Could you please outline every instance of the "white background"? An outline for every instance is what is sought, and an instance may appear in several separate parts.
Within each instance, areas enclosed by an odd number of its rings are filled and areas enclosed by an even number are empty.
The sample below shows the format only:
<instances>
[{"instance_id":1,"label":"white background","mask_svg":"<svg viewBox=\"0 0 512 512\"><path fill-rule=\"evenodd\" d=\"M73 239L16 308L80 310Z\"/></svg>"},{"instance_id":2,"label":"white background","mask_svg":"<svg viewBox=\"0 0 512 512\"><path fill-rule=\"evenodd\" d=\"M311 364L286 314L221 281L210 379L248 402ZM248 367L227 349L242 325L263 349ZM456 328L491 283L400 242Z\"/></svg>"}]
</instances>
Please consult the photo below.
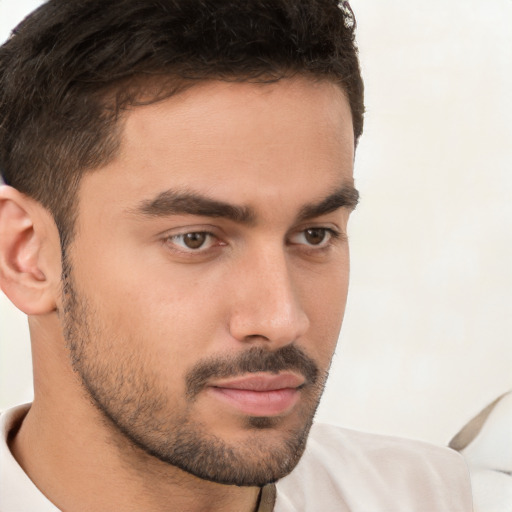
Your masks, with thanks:
<instances>
[{"instance_id":1,"label":"white background","mask_svg":"<svg viewBox=\"0 0 512 512\"><path fill-rule=\"evenodd\" d=\"M358 23L358 38L366 90L367 113L365 130L356 158L356 181L363 197L351 225L352 277L348 308L331 377L317 418L355 428L445 443L477 411L512 385L512 31L512 0L352 0ZM29 342L25 318L0 294L0 409L31 398ZM13 26L39 1L0 0L0 40L5 39Z\"/></svg>"}]
</instances>

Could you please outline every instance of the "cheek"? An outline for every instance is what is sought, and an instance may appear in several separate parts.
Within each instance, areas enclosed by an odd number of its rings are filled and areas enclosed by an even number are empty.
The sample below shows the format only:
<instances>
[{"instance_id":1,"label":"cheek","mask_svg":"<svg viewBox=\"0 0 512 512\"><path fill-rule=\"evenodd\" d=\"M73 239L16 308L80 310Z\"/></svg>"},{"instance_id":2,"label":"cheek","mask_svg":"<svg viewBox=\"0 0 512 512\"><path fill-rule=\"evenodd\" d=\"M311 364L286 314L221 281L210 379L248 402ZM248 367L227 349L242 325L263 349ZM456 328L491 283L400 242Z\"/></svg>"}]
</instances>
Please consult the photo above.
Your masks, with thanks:
<instances>
[{"instance_id":1,"label":"cheek","mask_svg":"<svg viewBox=\"0 0 512 512\"><path fill-rule=\"evenodd\" d=\"M191 281L184 273L167 274L151 265L146 268L133 265L127 272L124 265L104 265L101 269L92 267L77 269L82 291L94 313L91 320L101 332L97 337L97 343L112 357L125 358L131 354L154 373L159 375L160 382L177 383L201 355L207 353L212 340L218 337L218 330L223 325L217 302L211 299L213 293L205 293L204 288L200 282ZM96 272L93 277L87 270ZM90 275L86 280L83 275Z\"/></svg>"},{"instance_id":2,"label":"cheek","mask_svg":"<svg viewBox=\"0 0 512 512\"><path fill-rule=\"evenodd\" d=\"M329 324L340 322L343 316L347 298L349 279L349 258L348 247L343 247L327 264L321 265L318 269L310 268L307 272L302 269L297 270L295 280L299 285L301 298L310 315L318 321Z\"/></svg>"},{"instance_id":3,"label":"cheek","mask_svg":"<svg viewBox=\"0 0 512 512\"><path fill-rule=\"evenodd\" d=\"M308 315L310 325L308 339L311 345L310 353L315 354L319 362L323 362L325 366L329 364L336 346L342 323L346 305L348 286L348 265L338 264L331 269L322 280L315 285L304 288L302 294L304 307Z\"/></svg>"},{"instance_id":4,"label":"cheek","mask_svg":"<svg viewBox=\"0 0 512 512\"><path fill-rule=\"evenodd\" d=\"M202 294L178 292L174 289L157 285L143 291L139 288L125 292L122 297L110 310L112 322L116 323L118 332L124 333L127 339L141 350L154 356L158 365L160 360L169 361L192 362L197 355L206 352L210 341L215 337L220 323L215 305L211 300L207 302Z\"/></svg>"}]
</instances>

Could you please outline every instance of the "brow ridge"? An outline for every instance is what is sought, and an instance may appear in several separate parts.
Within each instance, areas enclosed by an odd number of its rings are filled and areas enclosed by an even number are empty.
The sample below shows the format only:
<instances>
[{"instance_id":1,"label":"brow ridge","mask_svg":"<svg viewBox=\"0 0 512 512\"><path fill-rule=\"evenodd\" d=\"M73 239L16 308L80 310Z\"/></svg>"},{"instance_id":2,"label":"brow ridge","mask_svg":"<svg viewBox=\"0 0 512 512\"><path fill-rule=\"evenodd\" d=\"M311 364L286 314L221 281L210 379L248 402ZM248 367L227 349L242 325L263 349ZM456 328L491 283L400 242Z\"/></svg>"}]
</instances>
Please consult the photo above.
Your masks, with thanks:
<instances>
[{"instance_id":1,"label":"brow ridge","mask_svg":"<svg viewBox=\"0 0 512 512\"><path fill-rule=\"evenodd\" d=\"M185 214L217 218L225 218L238 223L247 224L253 224L255 221L255 214L250 208L231 204L209 198L206 196L191 192L182 192L170 190L166 190L153 199L143 201L136 210L136 212L145 216L156 217Z\"/></svg>"},{"instance_id":2,"label":"brow ridge","mask_svg":"<svg viewBox=\"0 0 512 512\"><path fill-rule=\"evenodd\" d=\"M355 209L359 201L359 193L355 187L351 185L344 185L336 191L328 196L319 203L305 205L301 209L298 216L299 221L309 220L335 211L341 208L346 208L352 211Z\"/></svg>"},{"instance_id":3,"label":"brow ridge","mask_svg":"<svg viewBox=\"0 0 512 512\"><path fill-rule=\"evenodd\" d=\"M247 206L240 206L213 199L201 194L189 191L184 191L165 190L152 199L143 200L133 212L146 217L163 217L175 215L193 215L216 218L225 218L237 223L252 225L256 223L256 214L253 209ZM297 219L300 222L324 215L342 208L355 209L359 199L359 192L351 185L344 185L337 190L319 202L305 205L300 209Z\"/></svg>"}]
</instances>

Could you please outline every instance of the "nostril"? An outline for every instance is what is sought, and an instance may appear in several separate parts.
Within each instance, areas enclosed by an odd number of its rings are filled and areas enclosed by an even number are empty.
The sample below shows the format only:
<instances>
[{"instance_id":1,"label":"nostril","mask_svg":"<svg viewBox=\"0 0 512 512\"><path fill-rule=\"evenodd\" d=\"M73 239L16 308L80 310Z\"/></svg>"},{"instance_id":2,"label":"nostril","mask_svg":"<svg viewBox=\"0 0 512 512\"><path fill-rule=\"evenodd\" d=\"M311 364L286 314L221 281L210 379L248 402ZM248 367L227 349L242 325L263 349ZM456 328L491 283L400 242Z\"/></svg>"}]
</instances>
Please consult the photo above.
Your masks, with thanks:
<instances>
[{"instance_id":1,"label":"nostril","mask_svg":"<svg viewBox=\"0 0 512 512\"><path fill-rule=\"evenodd\" d=\"M245 336L245 340L248 341L259 341L261 340L266 341L270 341L268 337L263 335L257 334L253 334Z\"/></svg>"}]
</instances>

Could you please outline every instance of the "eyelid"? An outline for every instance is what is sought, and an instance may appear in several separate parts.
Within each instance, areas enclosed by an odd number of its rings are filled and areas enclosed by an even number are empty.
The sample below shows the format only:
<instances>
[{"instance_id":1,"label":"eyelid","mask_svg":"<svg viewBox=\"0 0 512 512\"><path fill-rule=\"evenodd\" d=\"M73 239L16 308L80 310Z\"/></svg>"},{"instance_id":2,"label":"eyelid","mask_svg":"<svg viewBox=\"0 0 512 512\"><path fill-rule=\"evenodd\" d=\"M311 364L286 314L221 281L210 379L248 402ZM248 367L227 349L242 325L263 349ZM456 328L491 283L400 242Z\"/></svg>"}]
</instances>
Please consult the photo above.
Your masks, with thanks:
<instances>
[{"instance_id":1,"label":"eyelid","mask_svg":"<svg viewBox=\"0 0 512 512\"><path fill-rule=\"evenodd\" d=\"M343 232L339 228L330 226L320 225L310 225L300 229L293 232L288 238L290 240L294 237L303 235L309 230L324 230L327 236L327 240L325 242L323 241L319 244L311 244L305 243L293 242L289 245L295 245L299 246L301 245L309 249L314 250L320 250L325 249L330 247L338 240L342 240L346 238Z\"/></svg>"},{"instance_id":2,"label":"eyelid","mask_svg":"<svg viewBox=\"0 0 512 512\"><path fill-rule=\"evenodd\" d=\"M205 238L204 245L208 246L208 249L211 245L213 236L211 233L203 232L199 232L193 231L195 232L190 232L179 234L172 235L168 237L168 241L171 240L177 241L181 239L181 241L185 242L185 237L192 234L199 235L204 235ZM185 250L185 251L198 252L202 251L207 249L202 246L196 249L185 246L181 248Z\"/></svg>"},{"instance_id":3,"label":"eyelid","mask_svg":"<svg viewBox=\"0 0 512 512\"><path fill-rule=\"evenodd\" d=\"M214 232L215 230L210 227L206 228L205 226L188 226L183 228L174 230L171 232L166 232L161 238L163 244L167 246L169 250L178 254L189 256L200 255L206 253L210 250L218 246L227 245L220 237L220 235ZM189 248L176 242L176 240L189 234L204 234L209 241L205 242L205 247L200 247L196 249Z\"/></svg>"}]
</instances>

